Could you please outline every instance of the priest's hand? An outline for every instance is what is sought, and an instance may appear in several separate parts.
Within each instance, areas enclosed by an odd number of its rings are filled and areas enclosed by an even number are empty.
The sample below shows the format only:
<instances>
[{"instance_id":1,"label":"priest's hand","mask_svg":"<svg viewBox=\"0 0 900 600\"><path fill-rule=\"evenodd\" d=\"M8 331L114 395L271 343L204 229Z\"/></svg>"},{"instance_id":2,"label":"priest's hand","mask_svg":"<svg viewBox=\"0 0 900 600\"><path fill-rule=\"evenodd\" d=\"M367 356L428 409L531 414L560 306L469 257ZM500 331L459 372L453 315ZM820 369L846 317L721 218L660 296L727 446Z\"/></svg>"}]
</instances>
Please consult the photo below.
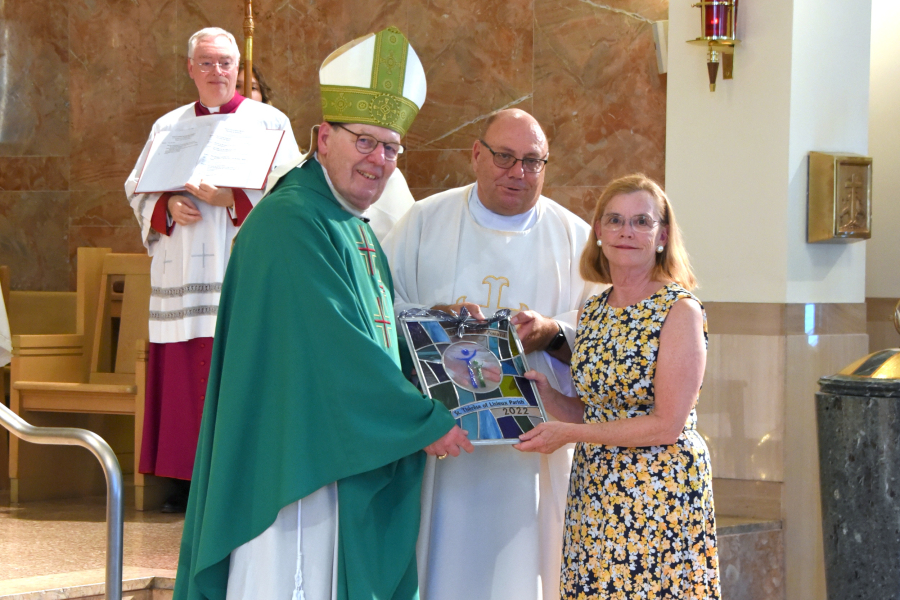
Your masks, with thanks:
<instances>
[{"instance_id":1,"label":"priest's hand","mask_svg":"<svg viewBox=\"0 0 900 600\"><path fill-rule=\"evenodd\" d=\"M189 183L185 183L185 189L194 196L210 205L219 206L230 208L235 205L235 201L233 192L231 188L224 187L220 188L204 182L201 179L199 187Z\"/></svg>"},{"instance_id":2,"label":"priest's hand","mask_svg":"<svg viewBox=\"0 0 900 600\"><path fill-rule=\"evenodd\" d=\"M167 208L169 214L176 224L183 226L190 225L199 221L203 218L196 206L192 200L185 196L179 195L171 195L168 201Z\"/></svg>"},{"instance_id":3,"label":"priest's hand","mask_svg":"<svg viewBox=\"0 0 900 600\"><path fill-rule=\"evenodd\" d=\"M473 452L474 447L467 437L469 433L458 426L454 426L448 433L433 443L425 447L424 450L427 454L441 458L445 458L448 454L456 457L460 455L462 449L469 453Z\"/></svg>"},{"instance_id":4,"label":"priest's hand","mask_svg":"<svg viewBox=\"0 0 900 600\"><path fill-rule=\"evenodd\" d=\"M576 425L555 421L549 421L540 424L533 429L519 436L520 442L512 446L523 452L537 452L548 454L571 442L577 441L574 435Z\"/></svg>"},{"instance_id":5,"label":"priest's hand","mask_svg":"<svg viewBox=\"0 0 900 600\"><path fill-rule=\"evenodd\" d=\"M516 313L509 321L516 326L516 331L523 345L526 354L541 350L546 350L564 362L570 357L570 351L567 344L563 344L558 350L563 351L559 356L547 348L559 332L560 328L555 320L544 316L532 310L527 310Z\"/></svg>"},{"instance_id":6,"label":"priest's hand","mask_svg":"<svg viewBox=\"0 0 900 600\"><path fill-rule=\"evenodd\" d=\"M481 307L474 303L466 302L448 305L436 305L431 308L434 310L438 310L457 316L461 308L464 306L472 317L479 320L485 320L486 318L481 311Z\"/></svg>"}]
</instances>

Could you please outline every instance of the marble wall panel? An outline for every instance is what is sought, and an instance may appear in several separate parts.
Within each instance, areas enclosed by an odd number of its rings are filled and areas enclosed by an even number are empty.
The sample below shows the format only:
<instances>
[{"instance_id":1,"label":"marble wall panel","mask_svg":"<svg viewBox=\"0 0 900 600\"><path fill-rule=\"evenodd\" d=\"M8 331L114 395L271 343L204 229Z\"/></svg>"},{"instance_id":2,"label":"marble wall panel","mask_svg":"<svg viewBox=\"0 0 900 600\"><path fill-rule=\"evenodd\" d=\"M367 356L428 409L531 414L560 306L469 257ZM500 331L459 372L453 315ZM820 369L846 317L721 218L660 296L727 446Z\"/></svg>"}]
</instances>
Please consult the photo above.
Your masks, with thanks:
<instances>
[{"instance_id":1,"label":"marble wall panel","mask_svg":"<svg viewBox=\"0 0 900 600\"><path fill-rule=\"evenodd\" d=\"M0 2L0 156L39 155L64 156L69 154L69 115L67 97L69 52L67 28L68 0L36 0L32 2Z\"/></svg>"},{"instance_id":2,"label":"marble wall panel","mask_svg":"<svg viewBox=\"0 0 900 600\"><path fill-rule=\"evenodd\" d=\"M68 192L0 192L0 263L10 266L11 289L57 291L69 289L69 256L67 243L68 231Z\"/></svg>"},{"instance_id":3,"label":"marble wall panel","mask_svg":"<svg viewBox=\"0 0 900 600\"><path fill-rule=\"evenodd\" d=\"M480 121L494 110L510 106L532 110L535 13L533 0L512 0L494 3L475 0L427 0L409 3L409 21L416 29L409 32L425 68L429 83L429 98L420 113L421 122L416 124L409 136L410 149L429 148L469 148L481 130Z\"/></svg>"},{"instance_id":4,"label":"marble wall panel","mask_svg":"<svg viewBox=\"0 0 900 600\"><path fill-rule=\"evenodd\" d=\"M395 24L407 33L422 60L429 79L429 96L407 139L408 151L401 164L416 199L473 181L469 152L489 112L516 105L534 113L546 125L554 158L548 171L548 192L580 215L587 215L603 185L614 176L639 168L661 178L664 137L655 125L665 122L664 80L656 76L648 21L666 17L667 0L512 0L502 3L441 0L344 0L326 3L309 0L256 0L254 58L276 93L275 104L289 115L301 147L308 147L309 127L321 119L316 70L326 55L351 38ZM0 163L0 190L66 193L56 201L68 203L68 221L59 240L38 240L48 234L25 222L13 222L25 248L56 247L60 265L75 243L104 244L122 252L135 247L128 210L116 199L157 117L197 97L186 71L186 38L201 27L216 25L232 31L242 43L243 0L163 0L125 3L118 0L39 0L0 3L0 82L0 156L15 160ZM22 261L13 288L63 289L73 276L53 269L21 274L41 263L37 257Z\"/></svg>"},{"instance_id":5,"label":"marble wall panel","mask_svg":"<svg viewBox=\"0 0 900 600\"><path fill-rule=\"evenodd\" d=\"M697 408L699 422L698 429L706 440L710 450L714 477L767 481L783 481L784 405L786 360L784 338L780 336L748 336L711 334L703 386Z\"/></svg>"},{"instance_id":6,"label":"marble wall panel","mask_svg":"<svg viewBox=\"0 0 900 600\"><path fill-rule=\"evenodd\" d=\"M71 192L69 206L70 228L85 227L135 227L138 232L136 218L131 207L127 202L123 191L97 192L87 192L78 191Z\"/></svg>"},{"instance_id":7,"label":"marble wall panel","mask_svg":"<svg viewBox=\"0 0 900 600\"><path fill-rule=\"evenodd\" d=\"M8 157L0 156L0 191L62 191L68 189L69 179L69 161L67 157L47 156L16 156Z\"/></svg>"},{"instance_id":8,"label":"marble wall panel","mask_svg":"<svg viewBox=\"0 0 900 600\"><path fill-rule=\"evenodd\" d=\"M551 142L551 156L561 156L547 179L547 185L602 186L617 177L639 170L662 183L664 177L665 117L665 82L657 72L651 22L667 18L668 0L606 1L536 0L534 114L543 123Z\"/></svg>"},{"instance_id":9,"label":"marble wall panel","mask_svg":"<svg viewBox=\"0 0 900 600\"><path fill-rule=\"evenodd\" d=\"M140 44L142 29L139 4L112 0L78 0L70 2L70 84L72 148L70 190L120 190L146 140L148 128L135 114L142 65Z\"/></svg>"}]
</instances>

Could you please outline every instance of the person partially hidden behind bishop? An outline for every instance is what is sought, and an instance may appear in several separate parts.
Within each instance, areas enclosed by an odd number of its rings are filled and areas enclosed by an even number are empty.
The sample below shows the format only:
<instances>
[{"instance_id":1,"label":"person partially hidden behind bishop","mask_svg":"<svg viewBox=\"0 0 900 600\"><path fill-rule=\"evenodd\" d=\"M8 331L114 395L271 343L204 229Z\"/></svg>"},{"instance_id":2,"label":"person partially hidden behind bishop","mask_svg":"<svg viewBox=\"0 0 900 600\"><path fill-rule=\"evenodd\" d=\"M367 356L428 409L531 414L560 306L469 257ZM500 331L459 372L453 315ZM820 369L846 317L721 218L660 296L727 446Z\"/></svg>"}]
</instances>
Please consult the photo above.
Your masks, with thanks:
<instances>
[{"instance_id":1,"label":"person partially hidden behind bishop","mask_svg":"<svg viewBox=\"0 0 900 600\"><path fill-rule=\"evenodd\" d=\"M491 316L498 309L511 308L530 366L545 374L555 389L572 389L568 364L577 311L596 290L579 274L579 257L591 231L587 223L541 193L549 157L548 141L537 120L522 110L512 109L497 112L486 120L482 135L474 142L471 159L477 182L464 187L446 191L417 202L389 233L383 244L393 271L397 312L417 306L457 312L464 306L475 317ZM419 546L419 565L423 600L558 600L564 512L571 453L571 446L548 455L521 454L510 446L480 446L469 456L428 462L423 489L423 513Z\"/></svg>"},{"instance_id":2,"label":"person partially hidden behind bishop","mask_svg":"<svg viewBox=\"0 0 900 600\"><path fill-rule=\"evenodd\" d=\"M318 127L310 153L284 175L250 215L236 239L222 291L209 385L173 597L178 600L332 600L414 600L418 598L415 548L419 526L421 484L426 455L456 455L473 447L443 404L424 396L402 375L392 297L393 284L384 253L362 213L379 199L404 147L401 141L426 97L425 71L402 32L390 28L352 41L327 57L319 71L324 120Z\"/></svg>"},{"instance_id":3,"label":"person partially hidden behind bishop","mask_svg":"<svg viewBox=\"0 0 900 600\"><path fill-rule=\"evenodd\" d=\"M203 28L189 39L187 69L198 90L199 100L168 113L154 123L148 141L124 187L140 227L143 242L152 257L148 368L144 425L139 472L176 479L180 484L162 508L166 512L184 512L188 485L191 478L210 365L221 287L234 235L262 195L260 190L220 188L202 181L197 185L186 183L184 192L134 193L155 134L190 124L221 120L251 128L285 130L273 167L296 159L300 154L287 116L270 105L249 101L235 92L240 52L233 36L221 28Z\"/></svg>"}]
</instances>

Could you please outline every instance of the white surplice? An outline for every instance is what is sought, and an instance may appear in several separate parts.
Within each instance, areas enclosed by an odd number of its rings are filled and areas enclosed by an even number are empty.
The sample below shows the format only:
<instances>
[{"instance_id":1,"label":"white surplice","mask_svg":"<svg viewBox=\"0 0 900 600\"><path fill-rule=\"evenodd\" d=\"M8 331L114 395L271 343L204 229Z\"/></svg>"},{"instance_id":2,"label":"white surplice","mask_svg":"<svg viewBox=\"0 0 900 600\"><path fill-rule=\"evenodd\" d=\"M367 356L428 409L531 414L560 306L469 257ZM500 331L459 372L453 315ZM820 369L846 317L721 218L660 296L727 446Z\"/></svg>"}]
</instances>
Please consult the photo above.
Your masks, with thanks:
<instances>
[{"instance_id":1,"label":"white surplice","mask_svg":"<svg viewBox=\"0 0 900 600\"><path fill-rule=\"evenodd\" d=\"M429 457L423 485L421 528L417 553L422 600L558 600L565 503L571 459L571 445L550 455L523 453L505 446L477 446L474 453L439 461ZM395 310L398 314L408 308L467 302L479 304L487 316L499 309L534 310L561 323L571 346L577 312L598 287L581 280L578 263L590 231L584 220L542 195L533 214L510 220L518 231L505 231L479 223L469 206L478 202L475 184L440 193L416 203L391 231L382 244L391 266L395 288ZM530 366L544 373L555 388L573 395L568 367L540 350L526 356Z\"/></svg>"},{"instance_id":2,"label":"white surplice","mask_svg":"<svg viewBox=\"0 0 900 600\"><path fill-rule=\"evenodd\" d=\"M12 349L11 338L6 308L2 294L0 294L0 367L4 366L10 362Z\"/></svg>"},{"instance_id":3,"label":"white surplice","mask_svg":"<svg viewBox=\"0 0 900 600\"><path fill-rule=\"evenodd\" d=\"M151 256L150 343L180 342L201 337L213 337L221 288L233 238L239 229L233 224L230 209L210 205L185 192L177 192L192 199L203 218L190 226L175 226L170 236L162 235L151 229L151 218L160 193L135 194L134 190L148 154L153 135L192 120L214 120L241 121L245 126L284 130L284 135L272 168L297 159L300 154L288 118L275 107L245 99L233 113L196 116L193 102L162 116L152 127L150 137L125 185L126 194L139 223L144 244ZM262 190L243 190L253 206L262 198Z\"/></svg>"}]
</instances>

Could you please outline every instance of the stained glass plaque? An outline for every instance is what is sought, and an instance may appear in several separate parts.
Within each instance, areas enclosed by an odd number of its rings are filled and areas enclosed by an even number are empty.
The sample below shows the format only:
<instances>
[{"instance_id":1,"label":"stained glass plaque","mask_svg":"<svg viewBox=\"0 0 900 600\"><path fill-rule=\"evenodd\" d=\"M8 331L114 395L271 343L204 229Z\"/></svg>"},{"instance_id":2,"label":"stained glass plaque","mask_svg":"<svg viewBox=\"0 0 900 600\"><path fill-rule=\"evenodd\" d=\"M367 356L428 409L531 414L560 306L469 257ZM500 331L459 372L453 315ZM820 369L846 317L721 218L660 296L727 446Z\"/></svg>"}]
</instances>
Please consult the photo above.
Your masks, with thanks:
<instances>
[{"instance_id":1,"label":"stained glass plaque","mask_svg":"<svg viewBox=\"0 0 900 600\"><path fill-rule=\"evenodd\" d=\"M546 415L535 385L523 376L528 369L522 346L514 327L509 324L509 311L501 311L488 321L478 321L464 315L457 317L439 311L413 309L399 315L405 337L416 368L419 388L428 396L442 402L450 411L459 426L467 431L473 444L498 444L519 442L518 436L546 420Z\"/></svg>"}]
</instances>

